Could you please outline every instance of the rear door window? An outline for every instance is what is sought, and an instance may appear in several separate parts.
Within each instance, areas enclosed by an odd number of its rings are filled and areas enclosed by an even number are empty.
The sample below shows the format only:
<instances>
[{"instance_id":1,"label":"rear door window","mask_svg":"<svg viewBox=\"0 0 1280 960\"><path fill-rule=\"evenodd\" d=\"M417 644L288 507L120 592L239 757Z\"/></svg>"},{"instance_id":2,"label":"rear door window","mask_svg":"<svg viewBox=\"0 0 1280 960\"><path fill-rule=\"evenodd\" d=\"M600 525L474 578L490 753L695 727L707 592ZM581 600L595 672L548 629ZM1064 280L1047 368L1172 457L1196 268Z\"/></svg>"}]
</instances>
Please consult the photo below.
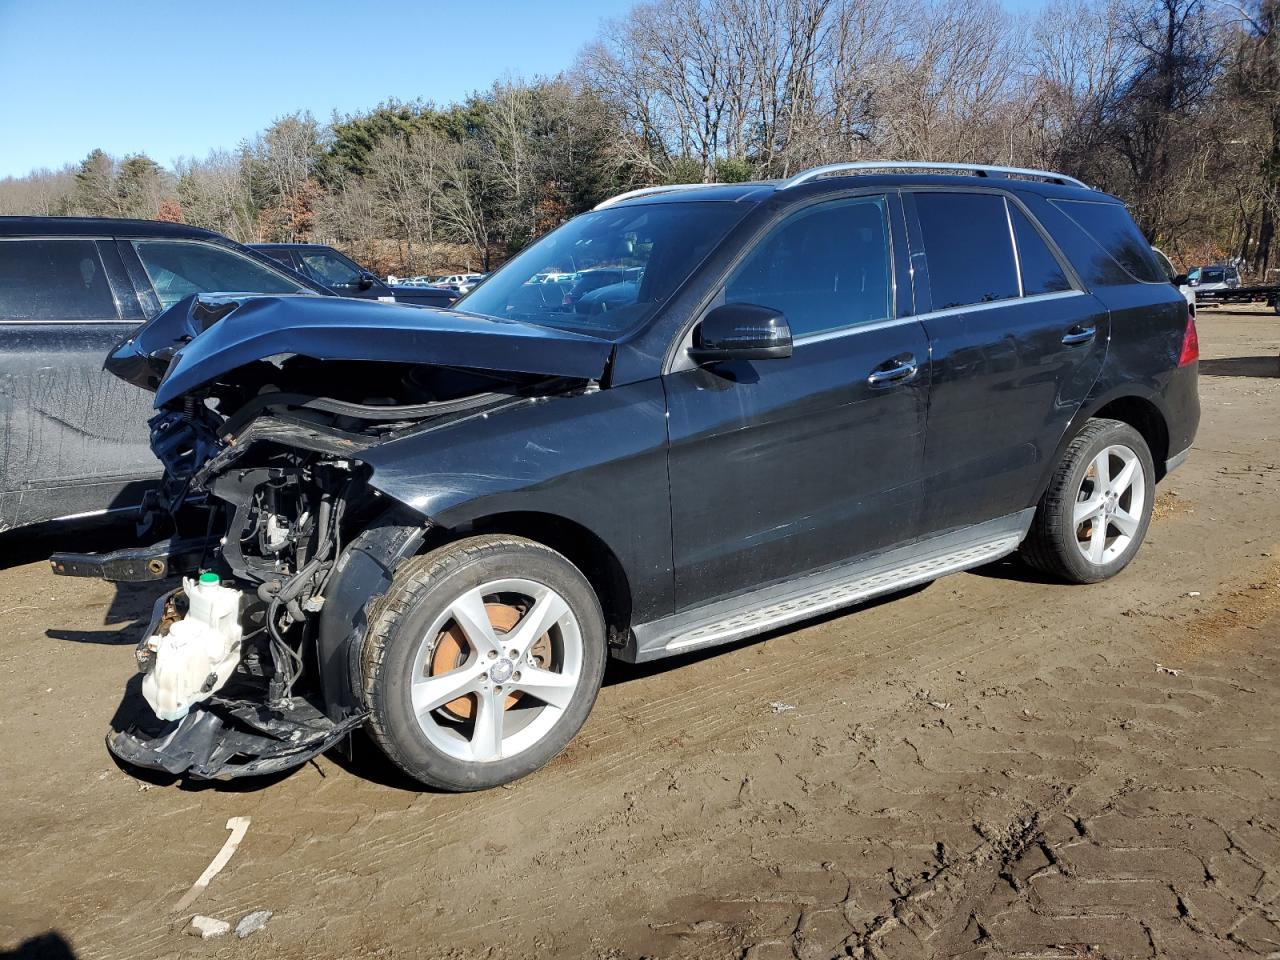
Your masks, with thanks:
<instances>
[{"instance_id":1,"label":"rear door window","mask_svg":"<svg viewBox=\"0 0 1280 960\"><path fill-rule=\"evenodd\" d=\"M891 262L886 201L883 197L867 197L821 204L801 211L772 230L740 264L725 286L726 303L749 303L782 311L795 337L888 319L892 314Z\"/></svg>"},{"instance_id":2,"label":"rear door window","mask_svg":"<svg viewBox=\"0 0 1280 960\"><path fill-rule=\"evenodd\" d=\"M925 247L933 309L940 310L1017 298L1021 294L1009 222L1003 197L997 194L937 192L918 192L913 195Z\"/></svg>"},{"instance_id":3,"label":"rear door window","mask_svg":"<svg viewBox=\"0 0 1280 960\"><path fill-rule=\"evenodd\" d=\"M1061 264L1037 229L1017 205L1006 200L1009 217L1013 227L1024 297L1070 290L1072 286Z\"/></svg>"},{"instance_id":4,"label":"rear door window","mask_svg":"<svg viewBox=\"0 0 1280 960\"><path fill-rule=\"evenodd\" d=\"M232 293L287 294L313 292L264 265L227 248L195 241L161 240L136 240L133 245L165 309L188 295L199 293Z\"/></svg>"},{"instance_id":5,"label":"rear door window","mask_svg":"<svg viewBox=\"0 0 1280 960\"><path fill-rule=\"evenodd\" d=\"M1074 221L1134 279L1145 282L1163 282L1163 278L1150 247L1122 204L1107 202L1065 200L1050 200L1052 204Z\"/></svg>"},{"instance_id":6,"label":"rear door window","mask_svg":"<svg viewBox=\"0 0 1280 960\"><path fill-rule=\"evenodd\" d=\"M26 321L117 321L120 317L96 242L89 239L17 239L0 241L0 319Z\"/></svg>"}]
</instances>

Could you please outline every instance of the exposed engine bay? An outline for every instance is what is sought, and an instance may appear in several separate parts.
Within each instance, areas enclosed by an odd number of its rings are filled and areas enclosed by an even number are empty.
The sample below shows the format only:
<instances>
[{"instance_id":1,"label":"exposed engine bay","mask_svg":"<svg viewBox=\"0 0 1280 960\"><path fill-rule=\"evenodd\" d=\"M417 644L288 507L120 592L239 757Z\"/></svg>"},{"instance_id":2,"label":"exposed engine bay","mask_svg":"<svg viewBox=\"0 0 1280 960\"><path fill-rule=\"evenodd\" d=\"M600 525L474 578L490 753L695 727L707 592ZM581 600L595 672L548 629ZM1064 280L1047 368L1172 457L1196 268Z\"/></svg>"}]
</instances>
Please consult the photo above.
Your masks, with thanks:
<instances>
[{"instance_id":1,"label":"exposed engine bay","mask_svg":"<svg viewBox=\"0 0 1280 960\"><path fill-rule=\"evenodd\" d=\"M132 728L115 732L107 739L113 752L127 762L204 779L284 770L332 746L364 719L358 710L337 711L319 694L315 639L329 584L347 546L380 515L398 507L368 484L371 471L361 460L362 451L461 418L485 415L502 407L595 388L588 379L479 370L440 364L323 360L299 354L277 354L231 369L163 407L150 422L153 450L166 468L161 486L147 495L138 524L143 537L159 541L154 550L100 555L54 555L55 573L150 581L182 573L184 585L161 597L137 653L148 711ZM132 379L148 379L152 390L165 379L173 352L141 356L136 344L123 365ZM217 322L199 314L224 308L195 302L186 309L197 322Z\"/></svg>"}]
</instances>

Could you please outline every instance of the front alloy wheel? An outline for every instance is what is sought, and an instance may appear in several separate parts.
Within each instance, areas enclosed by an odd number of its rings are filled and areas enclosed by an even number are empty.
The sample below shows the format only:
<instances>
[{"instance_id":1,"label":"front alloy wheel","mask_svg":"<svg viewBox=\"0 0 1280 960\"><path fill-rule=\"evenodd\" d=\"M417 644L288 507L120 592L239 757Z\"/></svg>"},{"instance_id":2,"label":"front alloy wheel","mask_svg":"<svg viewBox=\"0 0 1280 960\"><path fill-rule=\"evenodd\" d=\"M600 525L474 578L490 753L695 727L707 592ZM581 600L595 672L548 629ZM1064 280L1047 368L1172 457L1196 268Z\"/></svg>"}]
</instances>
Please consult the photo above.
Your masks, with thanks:
<instances>
[{"instance_id":1,"label":"front alloy wheel","mask_svg":"<svg viewBox=\"0 0 1280 960\"><path fill-rule=\"evenodd\" d=\"M552 588L525 578L493 580L465 592L442 611L422 638L412 668L411 705L422 732L433 746L450 756L463 761L489 763L524 752L545 737L572 702L583 669L582 629L565 599Z\"/></svg>"},{"instance_id":2,"label":"front alloy wheel","mask_svg":"<svg viewBox=\"0 0 1280 960\"><path fill-rule=\"evenodd\" d=\"M369 734L394 763L424 784L454 790L474 790L503 784L535 770L556 755L582 726L598 692L605 663L605 630L598 600L584 576L564 557L542 545L521 538L495 535L460 540L402 565L391 589L373 608L362 655L365 695L370 709Z\"/></svg>"}]
</instances>

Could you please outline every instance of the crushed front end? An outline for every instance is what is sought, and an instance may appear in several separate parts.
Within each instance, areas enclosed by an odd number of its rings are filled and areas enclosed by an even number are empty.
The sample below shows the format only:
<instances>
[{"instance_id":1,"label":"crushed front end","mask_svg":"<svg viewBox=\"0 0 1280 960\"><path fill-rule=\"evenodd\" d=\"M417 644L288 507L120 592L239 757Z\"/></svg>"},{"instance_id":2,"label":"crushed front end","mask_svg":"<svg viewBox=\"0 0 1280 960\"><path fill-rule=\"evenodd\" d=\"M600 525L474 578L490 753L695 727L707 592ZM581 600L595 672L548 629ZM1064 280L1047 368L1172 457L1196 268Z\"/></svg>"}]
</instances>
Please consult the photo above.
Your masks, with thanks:
<instances>
[{"instance_id":1,"label":"crushed front end","mask_svg":"<svg viewBox=\"0 0 1280 960\"><path fill-rule=\"evenodd\" d=\"M366 716L359 698L328 691L317 640L328 603L341 630L357 637L378 583L354 572L372 566L389 584L391 557L412 551L428 532L430 522L373 489L361 452L414 432L562 390L583 380L538 373L510 373L415 361L406 349L372 360L313 356L300 353L301 343L287 335L260 344L257 358L235 364L163 402L150 423L153 448L166 473L141 510L140 528L157 544L98 555L55 554L51 561L55 574L157 582L182 575L183 583L160 597L136 652L145 706L134 701L133 718L107 736L112 753L129 764L197 778L224 778L271 773L297 765L341 742ZM193 300L172 308L168 333L148 328L116 349L107 366L119 375L157 391L161 399L187 344L200 345L212 325L244 320L240 300ZM348 566L346 596L330 597L328 589L343 566ZM301 303L289 311L314 309Z\"/></svg>"}]
</instances>

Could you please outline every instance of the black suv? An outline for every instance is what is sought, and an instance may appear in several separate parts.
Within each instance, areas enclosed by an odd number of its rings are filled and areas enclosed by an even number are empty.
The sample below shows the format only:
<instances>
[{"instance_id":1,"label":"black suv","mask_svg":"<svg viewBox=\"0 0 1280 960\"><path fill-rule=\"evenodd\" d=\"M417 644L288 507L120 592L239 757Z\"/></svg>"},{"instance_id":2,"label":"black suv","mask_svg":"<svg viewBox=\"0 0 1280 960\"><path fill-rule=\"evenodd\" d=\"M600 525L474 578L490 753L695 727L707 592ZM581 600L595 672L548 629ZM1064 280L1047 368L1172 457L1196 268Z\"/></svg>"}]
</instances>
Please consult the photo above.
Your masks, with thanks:
<instances>
[{"instance_id":1,"label":"black suv","mask_svg":"<svg viewBox=\"0 0 1280 960\"><path fill-rule=\"evenodd\" d=\"M156 320L109 362L123 376L158 389L154 436L177 512L174 534L140 568L137 556L55 556L57 570L122 578L196 571L191 545L204 573L159 605L153 634L138 647L148 719L111 736L112 751L129 762L205 777L264 772L299 763L362 725L393 761L423 783L459 790L496 786L537 769L566 745L592 708L609 655L634 663L727 643L1018 552L1035 567L1076 584L1106 579L1128 565L1146 534L1157 483L1187 456L1198 423L1197 340L1187 306L1120 203L1059 173L896 163L822 167L780 182L656 188L616 197L531 245L448 313L303 298L192 298ZM589 270L626 271L625 289L587 312L564 296Z\"/></svg>"},{"instance_id":2,"label":"black suv","mask_svg":"<svg viewBox=\"0 0 1280 960\"><path fill-rule=\"evenodd\" d=\"M0 216L0 464L0 531L41 522L136 508L144 491L158 480L162 469L148 445L152 395L103 371L102 362L105 352L149 319L193 292L223 291L288 294L328 293L322 287L215 233L183 225L147 221Z\"/></svg>"},{"instance_id":3,"label":"black suv","mask_svg":"<svg viewBox=\"0 0 1280 960\"><path fill-rule=\"evenodd\" d=\"M323 244L295 243L274 243L270 244L253 244L252 247L332 290L341 296L407 303L422 306L445 307L454 303L461 295L457 292L442 287L386 284L371 272L333 248Z\"/></svg>"}]
</instances>

